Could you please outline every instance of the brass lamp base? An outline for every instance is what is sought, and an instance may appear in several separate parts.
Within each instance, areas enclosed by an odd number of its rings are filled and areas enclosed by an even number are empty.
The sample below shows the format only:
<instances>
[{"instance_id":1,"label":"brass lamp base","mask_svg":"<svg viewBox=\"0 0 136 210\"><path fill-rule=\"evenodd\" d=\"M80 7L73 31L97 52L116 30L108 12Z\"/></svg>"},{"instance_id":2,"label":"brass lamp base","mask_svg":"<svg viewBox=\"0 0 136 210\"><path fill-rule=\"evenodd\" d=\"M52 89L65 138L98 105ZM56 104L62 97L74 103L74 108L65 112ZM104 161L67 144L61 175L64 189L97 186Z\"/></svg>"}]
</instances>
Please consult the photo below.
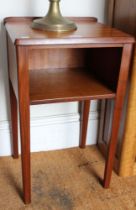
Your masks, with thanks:
<instances>
[{"instance_id":1,"label":"brass lamp base","mask_svg":"<svg viewBox=\"0 0 136 210\"><path fill-rule=\"evenodd\" d=\"M68 20L68 19L62 17L61 19L57 19L56 21L55 18L53 22L53 20L48 18L49 17L45 17L43 18L37 19L33 21L32 26L32 28L37 29L49 31L57 31L59 32L76 30L77 28L75 24L76 23L72 23L74 22Z\"/></svg>"},{"instance_id":2,"label":"brass lamp base","mask_svg":"<svg viewBox=\"0 0 136 210\"><path fill-rule=\"evenodd\" d=\"M77 29L76 24L69 20L63 17L62 16L60 12L59 5L59 1L61 0L49 0L50 2L50 6L49 10L47 14L44 18L36 19L33 21L32 26L33 29L37 29L49 31L55 31L60 32L76 30Z\"/></svg>"}]
</instances>

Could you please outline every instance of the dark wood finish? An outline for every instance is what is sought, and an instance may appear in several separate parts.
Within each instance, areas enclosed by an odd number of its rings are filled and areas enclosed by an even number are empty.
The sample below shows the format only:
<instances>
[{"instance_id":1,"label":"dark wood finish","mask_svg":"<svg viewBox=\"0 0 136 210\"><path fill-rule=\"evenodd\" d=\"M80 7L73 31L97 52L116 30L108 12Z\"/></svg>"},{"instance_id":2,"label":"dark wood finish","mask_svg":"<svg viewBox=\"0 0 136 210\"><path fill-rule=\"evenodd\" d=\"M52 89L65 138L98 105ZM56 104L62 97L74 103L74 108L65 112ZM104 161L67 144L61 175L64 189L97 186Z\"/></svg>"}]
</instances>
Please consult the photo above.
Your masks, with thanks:
<instances>
[{"instance_id":1,"label":"dark wood finish","mask_svg":"<svg viewBox=\"0 0 136 210\"><path fill-rule=\"evenodd\" d=\"M82 102L83 107L82 108L82 112L81 127L81 135L80 139L81 137L80 144L80 148L85 148L86 144L87 131L88 125L89 116L90 106L90 100L86 100Z\"/></svg>"},{"instance_id":2,"label":"dark wood finish","mask_svg":"<svg viewBox=\"0 0 136 210\"><path fill-rule=\"evenodd\" d=\"M112 128L110 143L109 142L108 158L106 162L105 172L104 177L104 187L107 188L109 187L111 176L111 174L113 166L115 154L118 137L119 128L120 124L119 122L120 122L122 112L124 101L126 89L126 83L128 76L128 70L130 66L130 62L131 60L130 58L132 50L132 45L126 44L123 49L122 60L120 70L119 79L117 89L117 95L115 101L115 105L113 117Z\"/></svg>"},{"instance_id":3,"label":"dark wood finish","mask_svg":"<svg viewBox=\"0 0 136 210\"><path fill-rule=\"evenodd\" d=\"M109 142L111 134L111 130L113 113L112 114L114 100L108 100L107 98L106 103L105 112L106 110L105 114L104 123L104 126L105 124L103 134L103 138L102 138L105 143Z\"/></svg>"},{"instance_id":4,"label":"dark wood finish","mask_svg":"<svg viewBox=\"0 0 136 210\"><path fill-rule=\"evenodd\" d=\"M107 9L107 20L108 24L112 27L112 26L122 30L125 32L129 33L136 37L136 1L134 0L109 0ZM104 155L106 157L108 150L108 146L109 140L108 135L107 137L105 132L105 139L100 139L99 137L98 144L98 145L101 151ZM117 143L119 148L117 152L116 150L116 158L117 156L114 166L114 168L117 173L120 174L120 168L119 159L121 159L119 152L121 149L123 144L123 140ZM103 130L105 130L106 131L108 129L106 125L110 124L110 118L112 117L110 117L106 119L107 124L103 124ZM106 115L111 115L111 108L110 106L108 110L107 108L104 112L106 112Z\"/></svg>"},{"instance_id":5,"label":"dark wood finish","mask_svg":"<svg viewBox=\"0 0 136 210\"><path fill-rule=\"evenodd\" d=\"M31 29L32 18L8 18L5 22L9 40L10 40L12 54L17 54L17 73L12 69L16 64L16 60L13 59L14 64L9 67L9 73L13 88L16 93L19 105L20 117L21 139L22 172L23 176L24 200L25 203L30 203L31 197L30 188L31 190L30 175L30 114L29 105L54 102L80 101L84 101L82 129L82 140L80 146L84 147L85 145L89 112L90 99L104 99L115 98L116 102L114 112L112 132L108 156L106 165L104 183L104 187L108 187L110 180L117 138L118 129L120 122L120 116L127 82L127 78L131 53L131 49L134 42L134 38L128 35L119 31L85 18L75 18L79 30L69 33L57 33L45 32ZM17 92L14 78L17 74Z\"/></svg>"},{"instance_id":6,"label":"dark wood finish","mask_svg":"<svg viewBox=\"0 0 136 210\"><path fill-rule=\"evenodd\" d=\"M104 127L105 123L106 109L106 104L107 100L105 99L101 101L100 106L101 110L100 108L100 114L99 127L98 140L97 144L100 149L103 155L103 148L102 150L104 144L104 148L105 147L104 143L105 143L103 138L104 136Z\"/></svg>"},{"instance_id":7,"label":"dark wood finish","mask_svg":"<svg viewBox=\"0 0 136 210\"><path fill-rule=\"evenodd\" d=\"M133 35L136 37L136 1L134 0L114 0L115 2L113 19L113 23L114 27L115 27Z\"/></svg>"},{"instance_id":8,"label":"dark wood finish","mask_svg":"<svg viewBox=\"0 0 136 210\"><path fill-rule=\"evenodd\" d=\"M30 109L29 89L29 82L28 65L27 58L28 54L27 48L20 46L16 48L17 55L18 73L18 94L20 121L21 141L21 148L22 168L23 187L24 193L24 201L26 204L31 202L31 189L30 162Z\"/></svg>"},{"instance_id":9,"label":"dark wood finish","mask_svg":"<svg viewBox=\"0 0 136 210\"><path fill-rule=\"evenodd\" d=\"M108 16L107 21L110 26L113 26L124 31L133 35L136 37L136 1L134 0L109 0L108 7L108 12L107 10Z\"/></svg>"},{"instance_id":10,"label":"dark wood finish","mask_svg":"<svg viewBox=\"0 0 136 210\"><path fill-rule=\"evenodd\" d=\"M121 60L122 48L118 47L114 48L100 48L99 50L95 48L96 49L91 49L89 55L89 65L91 70L92 68L92 73L101 81L108 87L111 88L115 93L116 91L118 79L119 71ZM97 60L96 58L97 56Z\"/></svg>"},{"instance_id":11,"label":"dark wood finish","mask_svg":"<svg viewBox=\"0 0 136 210\"><path fill-rule=\"evenodd\" d=\"M107 15L107 19L108 25L112 26L113 24L114 8L115 8L115 0L109 0L108 3L107 9L108 7Z\"/></svg>"},{"instance_id":12,"label":"dark wood finish","mask_svg":"<svg viewBox=\"0 0 136 210\"><path fill-rule=\"evenodd\" d=\"M11 110L11 118L12 134L12 154L13 158L18 158L18 118L17 107L17 103L16 96L15 96L11 82L9 81L10 92L10 96Z\"/></svg>"}]
</instances>

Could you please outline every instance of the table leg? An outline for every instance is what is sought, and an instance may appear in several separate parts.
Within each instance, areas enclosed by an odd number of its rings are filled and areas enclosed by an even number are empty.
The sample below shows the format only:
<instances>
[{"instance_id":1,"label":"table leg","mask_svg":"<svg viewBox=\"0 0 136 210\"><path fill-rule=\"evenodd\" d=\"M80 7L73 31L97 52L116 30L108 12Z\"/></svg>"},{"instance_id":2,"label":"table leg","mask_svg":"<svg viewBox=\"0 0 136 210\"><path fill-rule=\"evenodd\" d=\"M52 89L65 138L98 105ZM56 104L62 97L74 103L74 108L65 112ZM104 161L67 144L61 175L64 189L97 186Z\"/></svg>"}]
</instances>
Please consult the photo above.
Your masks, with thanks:
<instances>
[{"instance_id":1,"label":"table leg","mask_svg":"<svg viewBox=\"0 0 136 210\"><path fill-rule=\"evenodd\" d=\"M127 83L128 74L128 70L130 65L130 61L132 49L132 46L128 44L125 44L123 50L122 55L122 59L119 76L119 80L117 89L117 93L116 95L114 111L112 125L112 130L111 135L108 152L106 164L105 168L104 179L104 187L107 188L109 187L112 171L114 160L114 159L116 148L118 137L118 132L119 132L121 116L124 102L126 89Z\"/></svg>"},{"instance_id":2,"label":"table leg","mask_svg":"<svg viewBox=\"0 0 136 210\"><path fill-rule=\"evenodd\" d=\"M21 149L22 169L23 189L24 193L24 200L25 204L27 204L31 202L31 182L30 163L30 108L29 89L29 75L27 59L28 57L27 51L25 47L19 47L17 48L18 54L17 60L18 62L18 83L19 89L18 87L19 101L19 106L20 120L20 124L21 144Z\"/></svg>"},{"instance_id":3,"label":"table leg","mask_svg":"<svg viewBox=\"0 0 136 210\"><path fill-rule=\"evenodd\" d=\"M22 173L23 183L24 197L24 201L26 204L31 202L31 188L30 165L30 123L29 114L30 116L29 109L29 105L28 107L25 100L25 96L23 101L19 102L20 112L20 123L21 141L21 150L22 168Z\"/></svg>"},{"instance_id":4,"label":"table leg","mask_svg":"<svg viewBox=\"0 0 136 210\"><path fill-rule=\"evenodd\" d=\"M10 96L11 113L11 119L12 135L12 154L13 158L18 158L18 121L17 106L17 101L12 85L10 80L9 80Z\"/></svg>"},{"instance_id":5,"label":"table leg","mask_svg":"<svg viewBox=\"0 0 136 210\"><path fill-rule=\"evenodd\" d=\"M81 135L80 148L85 148L86 144L87 131L88 125L89 114L90 106L90 100L86 100L82 102L83 104L82 116L81 129Z\"/></svg>"}]
</instances>

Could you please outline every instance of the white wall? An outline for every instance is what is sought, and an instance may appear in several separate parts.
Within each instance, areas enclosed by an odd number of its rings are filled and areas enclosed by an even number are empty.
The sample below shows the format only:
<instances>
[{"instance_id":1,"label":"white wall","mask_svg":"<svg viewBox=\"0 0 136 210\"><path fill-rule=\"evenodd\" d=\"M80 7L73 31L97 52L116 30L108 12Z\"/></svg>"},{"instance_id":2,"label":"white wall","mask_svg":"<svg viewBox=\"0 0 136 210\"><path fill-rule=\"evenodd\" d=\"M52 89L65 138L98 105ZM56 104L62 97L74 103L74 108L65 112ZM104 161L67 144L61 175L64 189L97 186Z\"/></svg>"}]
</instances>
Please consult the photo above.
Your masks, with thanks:
<instances>
[{"instance_id":1,"label":"white wall","mask_svg":"<svg viewBox=\"0 0 136 210\"><path fill-rule=\"evenodd\" d=\"M79 141L79 124L80 120L79 113L78 103L67 103L63 104L56 104L35 106L31 107L31 147L32 151L38 151L52 149L58 149L70 147L78 145ZM10 123L9 94L8 90L7 67L6 46L6 42L5 33L2 26L0 29L0 155L11 155L10 138L10 131L9 127ZM4 18L8 16L42 16L46 14L48 7L48 0L0 0L1 4L0 11L0 22ZM62 14L66 16L93 16L97 17L99 21L104 22L104 16L105 0L61 0L61 6ZM88 135L87 142L89 144L95 144L97 135L98 115L98 107L96 102L94 101L91 106L90 115Z\"/></svg>"}]
</instances>

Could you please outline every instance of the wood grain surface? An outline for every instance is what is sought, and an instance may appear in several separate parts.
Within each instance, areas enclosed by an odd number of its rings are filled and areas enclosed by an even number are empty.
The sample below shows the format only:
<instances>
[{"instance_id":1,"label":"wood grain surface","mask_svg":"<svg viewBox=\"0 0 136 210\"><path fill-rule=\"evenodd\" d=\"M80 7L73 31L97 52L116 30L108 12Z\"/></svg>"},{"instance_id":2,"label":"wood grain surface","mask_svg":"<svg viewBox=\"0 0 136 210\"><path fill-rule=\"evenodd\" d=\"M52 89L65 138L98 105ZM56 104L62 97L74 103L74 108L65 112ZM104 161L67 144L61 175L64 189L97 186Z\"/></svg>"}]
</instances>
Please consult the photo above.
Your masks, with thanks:
<instances>
[{"instance_id":1,"label":"wood grain surface","mask_svg":"<svg viewBox=\"0 0 136 210\"><path fill-rule=\"evenodd\" d=\"M115 98L115 103L110 144L105 169L103 185L105 188L109 187L115 154L118 132L120 124L121 114L125 95L130 62L131 58L131 52L134 41L133 37L120 31L96 22L96 19L82 18L76 18L75 21L78 27L77 31L66 33L56 33L34 30L31 28L32 18L9 18L5 20L5 24L11 46L9 49L12 49L9 55L13 54L16 55L17 61L16 65L17 69L16 75L17 79L18 94L17 98L19 107L20 121L21 147L22 170L23 184L23 194L24 202L27 204L31 202L31 179L30 156L30 104L36 104L56 102L81 101L84 101L83 119L82 124L81 133L82 142L80 146L85 147L85 140L87 132L90 99L104 99ZM9 73L11 84L15 93L14 77L11 71L15 72L10 58L9 67Z\"/></svg>"},{"instance_id":2,"label":"wood grain surface","mask_svg":"<svg viewBox=\"0 0 136 210\"><path fill-rule=\"evenodd\" d=\"M81 44L105 44L112 43L116 44L120 43L130 43L134 41L134 39L127 34L123 32L118 31L117 29L113 29L107 26L100 23L91 21L87 21L83 19L76 20L77 30L72 32L58 33L35 30L31 28L32 20L32 19L27 18L29 19L18 19L21 21L10 21L10 19L7 20L5 24L8 32L9 33L13 43L17 45L54 45Z\"/></svg>"}]
</instances>

